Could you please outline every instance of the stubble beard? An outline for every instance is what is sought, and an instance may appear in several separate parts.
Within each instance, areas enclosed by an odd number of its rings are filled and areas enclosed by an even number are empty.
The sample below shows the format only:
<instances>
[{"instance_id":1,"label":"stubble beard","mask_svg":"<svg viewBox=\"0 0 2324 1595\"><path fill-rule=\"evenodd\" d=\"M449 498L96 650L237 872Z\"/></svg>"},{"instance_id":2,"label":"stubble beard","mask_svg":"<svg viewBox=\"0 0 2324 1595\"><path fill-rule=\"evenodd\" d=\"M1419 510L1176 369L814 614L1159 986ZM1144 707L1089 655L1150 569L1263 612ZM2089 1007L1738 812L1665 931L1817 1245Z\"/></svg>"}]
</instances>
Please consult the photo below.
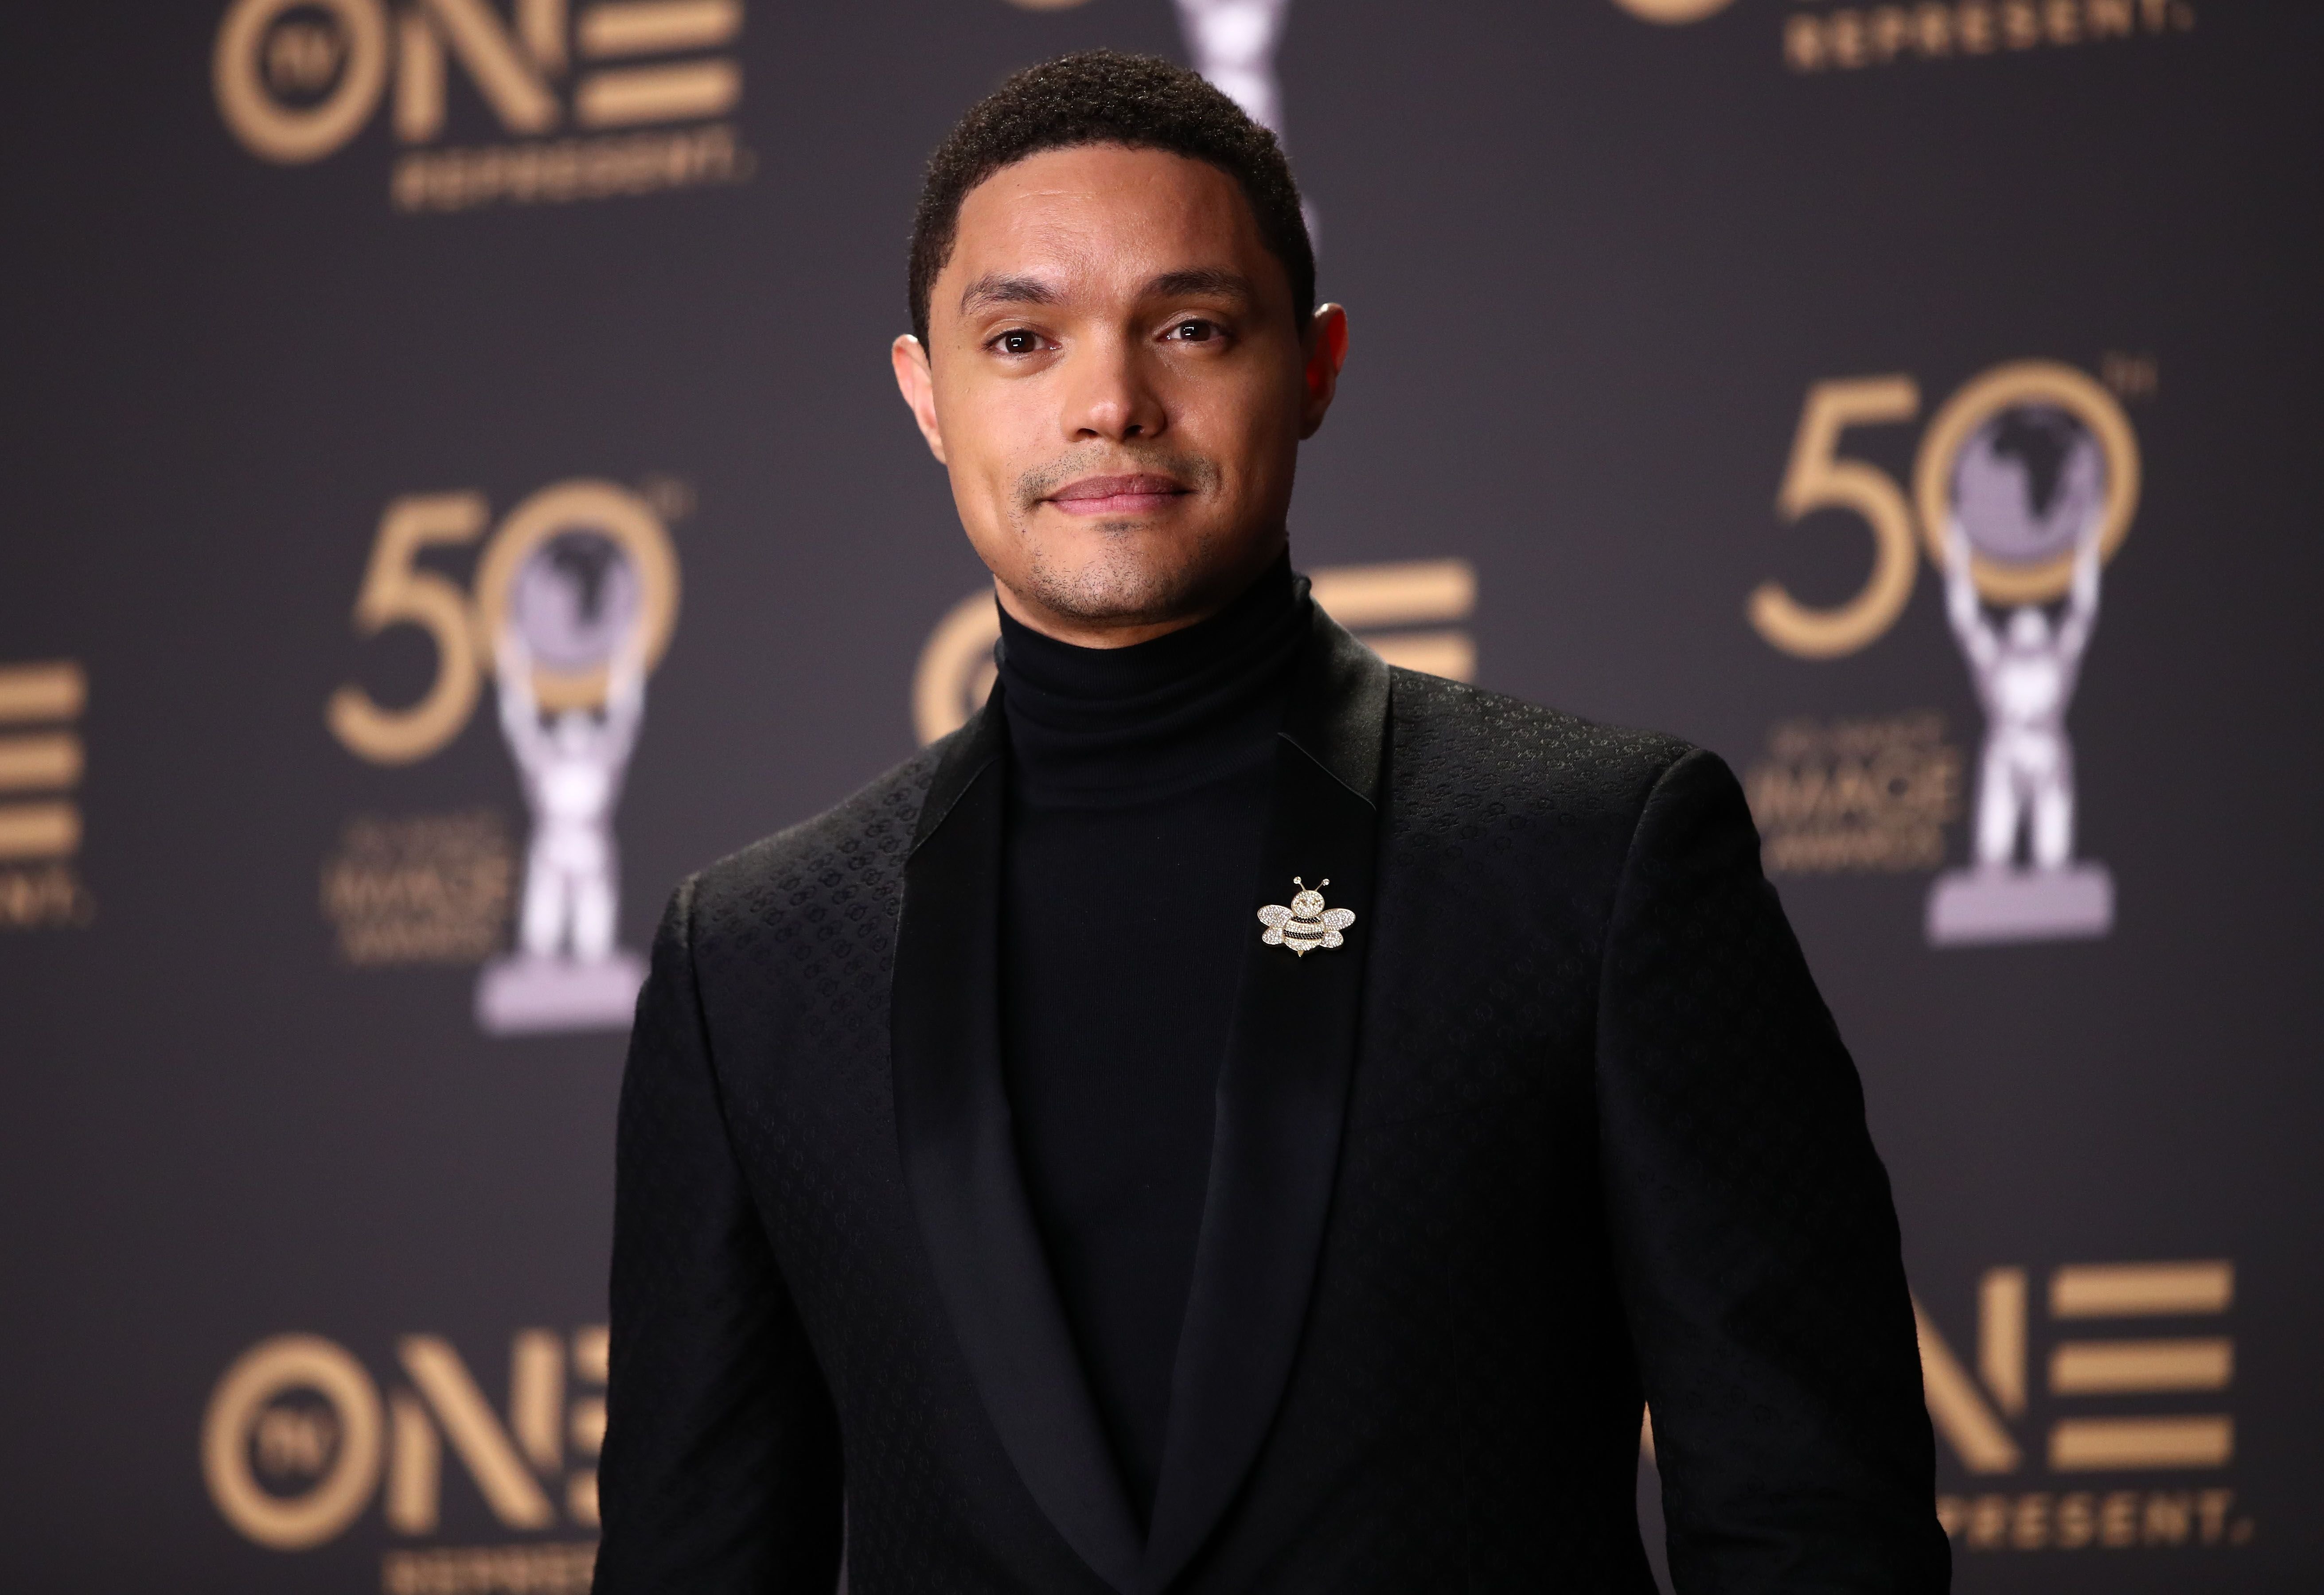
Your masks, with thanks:
<instances>
[{"instance_id":1,"label":"stubble beard","mask_svg":"<svg viewBox=\"0 0 2324 1595\"><path fill-rule=\"evenodd\" d=\"M1194 455L1154 454L1124 463L1109 449L1106 456L1071 455L1019 478L1012 503L1012 530L1028 558L1023 575L1013 585L1023 598L1051 613L1092 626L1150 624L1173 620L1207 605L1213 589L1233 575L1221 567L1230 539L1213 529L1171 536L1139 519L1086 522L1065 538L1036 530L1035 519L1048 494L1070 481L1101 472L1148 471L1168 475L1196 495L1216 489L1221 474L1211 461Z\"/></svg>"}]
</instances>

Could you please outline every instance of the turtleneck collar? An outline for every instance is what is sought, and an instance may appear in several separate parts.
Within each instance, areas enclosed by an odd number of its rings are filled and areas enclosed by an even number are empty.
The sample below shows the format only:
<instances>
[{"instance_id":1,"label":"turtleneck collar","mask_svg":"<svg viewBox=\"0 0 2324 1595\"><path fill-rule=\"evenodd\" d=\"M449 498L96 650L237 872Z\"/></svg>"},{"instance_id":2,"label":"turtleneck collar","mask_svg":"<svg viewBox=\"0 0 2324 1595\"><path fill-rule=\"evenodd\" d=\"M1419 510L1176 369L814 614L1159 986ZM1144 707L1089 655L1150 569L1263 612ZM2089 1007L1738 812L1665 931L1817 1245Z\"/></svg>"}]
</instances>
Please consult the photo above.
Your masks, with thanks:
<instances>
[{"instance_id":1,"label":"turtleneck collar","mask_svg":"<svg viewBox=\"0 0 2324 1595\"><path fill-rule=\"evenodd\" d=\"M1227 775L1268 752L1280 726L1294 661L1308 629L1307 582L1291 572L1287 552L1224 610L1190 627L1128 648L1093 649L1067 644L1035 631L1001 611L999 669L1016 790L1034 802L1078 806L1154 801Z\"/></svg>"}]
</instances>

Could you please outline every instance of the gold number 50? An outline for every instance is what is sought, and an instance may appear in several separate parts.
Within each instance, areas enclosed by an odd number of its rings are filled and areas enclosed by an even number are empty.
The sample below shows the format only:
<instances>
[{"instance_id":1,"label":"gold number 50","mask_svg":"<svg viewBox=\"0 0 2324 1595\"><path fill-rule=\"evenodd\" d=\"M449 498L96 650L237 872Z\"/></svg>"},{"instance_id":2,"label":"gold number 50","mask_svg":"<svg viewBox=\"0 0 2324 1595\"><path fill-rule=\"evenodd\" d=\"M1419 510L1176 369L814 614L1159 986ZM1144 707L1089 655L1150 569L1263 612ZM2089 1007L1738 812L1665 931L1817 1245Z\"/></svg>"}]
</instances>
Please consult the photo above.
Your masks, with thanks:
<instances>
[{"instance_id":1,"label":"gold number 50","mask_svg":"<svg viewBox=\"0 0 2324 1595\"><path fill-rule=\"evenodd\" d=\"M482 493L466 492L408 496L391 502L381 520L353 616L358 635L369 638L397 623L415 626L429 637L437 655L435 678L417 701L405 707L383 707L357 685L342 685L330 696L325 713L329 729L352 753L377 764L408 764L431 756L456 738L472 717L521 567L554 539L566 531L595 534L612 542L641 584L642 608L635 642L642 668L650 672L669 643L678 600L679 572L667 529L660 516L642 497L610 481L577 477L544 485L509 512L478 562L474 599L456 582L417 563L425 549L473 544L485 532L490 509ZM576 672L535 665L534 688L541 705L551 710L595 707L604 698L606 668Z\"/></svg>"},{"instance_id":2,"label":"gold number 50","mask_svg":"<svg viewBox=\"0 0 2324 1595\"><path fill-rule=\"evenodd\" d=\"M1802 658L1831 659L1858 650L1886 632L1902 613L1914 588L1918 558L1911 506L1900 484L1877 467L1838 456L1840 436L1848 427L1912 420L1920 409L1917 385L1909 375L1892 375L1819 382L1808 391L1776 505L1786 522L1795 522L1817 509L1843 509L1860 516L1872 533L1874 560L1862 589L1846 602L1826 609L1803 605L1775 580L1764 581L1749 596L1748 613L1753 626L1775 647Z\"/></svg>"},{"instance_id":3,"label":"gold number 50","mask_svg":"<svg viewBox=\"0 0 2324 1595\"><path fill-rule=\"evenodd\" d=\"M387 506L354 613L358 634L368 638L396 623L414 624L429 634L438 653L438 671L427 693L406 709L383 709L359 687L343 684L332 696L326 709L328 726L349 751L377 764L402 764L427 758L456 736L473 713L479 695L480 678L466 595L448 578L416 567L416 558L426 546L470 544L484 530L489 512L485 499L475 492L403 497Z\"/></svg>"}]
</instances>

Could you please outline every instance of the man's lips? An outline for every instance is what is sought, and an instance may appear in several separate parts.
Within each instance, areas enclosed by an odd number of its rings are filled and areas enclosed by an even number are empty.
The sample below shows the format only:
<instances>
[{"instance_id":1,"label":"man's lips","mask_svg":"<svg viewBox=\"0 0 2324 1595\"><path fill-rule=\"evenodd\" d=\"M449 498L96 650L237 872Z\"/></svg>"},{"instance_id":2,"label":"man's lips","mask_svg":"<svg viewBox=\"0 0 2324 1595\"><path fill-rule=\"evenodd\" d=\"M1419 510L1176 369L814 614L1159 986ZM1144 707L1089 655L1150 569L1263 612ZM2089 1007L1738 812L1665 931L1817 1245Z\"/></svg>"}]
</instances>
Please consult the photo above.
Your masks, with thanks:
<instances>
[{"instance_id":1,"label":"man's lips","mask_svg":"<svg viewBox=\"0 0 2324 1595\"><path fill-rule=\"evenodd\" d=\"M1081 515L1115 515L1146 513L1161 509L1191 491L1172 477L1138 473L1134 475L1091 476L1078 480L1048 495L1047 502L1067 513Z\"/></svg>"}]
</instances>

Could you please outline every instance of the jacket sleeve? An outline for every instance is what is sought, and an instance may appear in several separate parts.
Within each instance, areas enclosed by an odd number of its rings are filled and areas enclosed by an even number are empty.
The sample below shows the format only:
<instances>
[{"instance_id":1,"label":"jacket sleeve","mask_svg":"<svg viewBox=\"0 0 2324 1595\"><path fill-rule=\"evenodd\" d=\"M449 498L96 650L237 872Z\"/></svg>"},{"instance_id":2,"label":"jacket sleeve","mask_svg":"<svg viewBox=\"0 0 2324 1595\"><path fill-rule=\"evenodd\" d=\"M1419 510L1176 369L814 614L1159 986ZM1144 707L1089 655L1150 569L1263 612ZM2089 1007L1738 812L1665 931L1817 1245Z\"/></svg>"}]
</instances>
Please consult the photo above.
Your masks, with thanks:
<instances>
[{"instance_id":1,"label":"jacket sleeve","mask_svg":"<svg viewBox=\"0 0 2324 1595\"><path fill-rule=\"evenodd\" d=\"M1859 1080L1759 862L1757 836L1738 782L1717 757L1697 750L1666 768L1643 808L1616 899L1602 970L1597 1066L1601 1159L1613 1251L1654 1429L1674 1584L1681 1595L1942 1591L1950 1581L1950 1544L1933 1516L1933 1450L1890 1189L1866 1126Z\"/></svg>"},{"instance_id":2,"label":"jacket sleeve","mask_svg":"<svg viewBox=\"0 0 2324 1595\"><path fill-rule=\"evenodd\" d=\"M840 1451L832 1404L728 1139L693 965L691 881L676 893L659 927L628 1055L618 1117L607 1429L599 1475L603 1530L594 1585L595 1595L828 1595L837 1583L842 1533Z\"/></svg>"}]
</instances>

